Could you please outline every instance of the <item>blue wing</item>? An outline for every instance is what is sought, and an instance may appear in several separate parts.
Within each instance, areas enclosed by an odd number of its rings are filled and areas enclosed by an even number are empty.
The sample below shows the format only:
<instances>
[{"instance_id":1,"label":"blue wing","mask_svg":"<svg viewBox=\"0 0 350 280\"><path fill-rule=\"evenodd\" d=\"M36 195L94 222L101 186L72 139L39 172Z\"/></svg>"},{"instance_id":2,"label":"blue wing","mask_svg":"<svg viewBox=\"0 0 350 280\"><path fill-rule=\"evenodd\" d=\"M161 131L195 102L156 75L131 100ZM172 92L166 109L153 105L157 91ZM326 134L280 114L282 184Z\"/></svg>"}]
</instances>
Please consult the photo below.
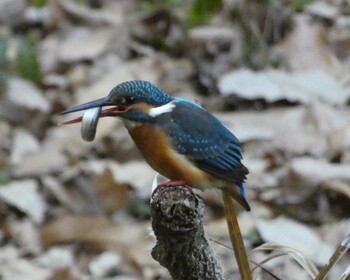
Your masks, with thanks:
<instances>
[{"instance_id":1,"label":"blue wing","mask_svg":"<svg viewBox=\"0 0 350 280\"><path fill-rule=\"evenodd\" d=\"M157 118L157 123L165 128L171 140L173 146L179 153L184 155L190 160L195 163L197 167L219 178L233 182L243 189L243 183L249 170L241 163L242 155L242 149L238 140L220 121L200 106L190 101L179 99L175 99L176 106L172 112L161 115ZM244 189L241 194L244 196Z\"/></svg>"}]
</instances>

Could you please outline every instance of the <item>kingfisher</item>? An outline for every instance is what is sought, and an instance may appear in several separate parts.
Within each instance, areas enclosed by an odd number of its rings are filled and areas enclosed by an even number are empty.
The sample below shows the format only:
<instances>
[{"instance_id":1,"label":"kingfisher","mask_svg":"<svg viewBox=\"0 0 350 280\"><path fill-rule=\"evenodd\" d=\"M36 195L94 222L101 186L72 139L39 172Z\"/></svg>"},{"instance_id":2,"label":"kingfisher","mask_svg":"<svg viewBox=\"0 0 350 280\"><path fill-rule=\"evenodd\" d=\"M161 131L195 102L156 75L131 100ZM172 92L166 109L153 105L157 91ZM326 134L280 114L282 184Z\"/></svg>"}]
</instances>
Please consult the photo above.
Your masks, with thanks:
<instances>
[{"instance_id":1,"label":"kingfisher","mask_svg":"<svg viewBox=\"0 0 350 280\"><path fill-rule=\"evenodd\" d=\"M231 241L236 257L242 280L251 280L252 278L241 232L238 224L232 199L235 200L247 210L251 211L247 200L244 183L249 170L241 163L243 150L239 141L218 119L197 103L181 98L173 97L158 87L146 81L128 81L115 86L106 97L73 107L59 114L66 114L86 110L96 111L99 117L117 117L123 121L131 137L145 159L152 168L171 180L160 185L164 187L174 185L188 186L204 190L216 188L222 190L223 203ZM70 124L81 122L84 118L80 117L63 123Z\"/></svg>"},{"instance_id":2,"label":"kingfisher","mask_svg":"<svg viewBox=\"0 0 350 280\"><path fill-rule=\"evenodd\" d=\"M181 98L171 96L163 90L149 82L139 80L124 82L114 87L106 97L73 107L60 113L61 115L93 108L109 108L101 111L99 117L117 117L122 120L134 142L149 165L160 174L172 180L162 185L173 185L180 184L204 190L216 188L220 189L234 199L247 210L251 211L247 200L244 183L249 170L241 163L243 150L239 141L217 118L195 102ZM68 124L81 121L81 118L63 123Z\"/></svg>"}]
</instances>

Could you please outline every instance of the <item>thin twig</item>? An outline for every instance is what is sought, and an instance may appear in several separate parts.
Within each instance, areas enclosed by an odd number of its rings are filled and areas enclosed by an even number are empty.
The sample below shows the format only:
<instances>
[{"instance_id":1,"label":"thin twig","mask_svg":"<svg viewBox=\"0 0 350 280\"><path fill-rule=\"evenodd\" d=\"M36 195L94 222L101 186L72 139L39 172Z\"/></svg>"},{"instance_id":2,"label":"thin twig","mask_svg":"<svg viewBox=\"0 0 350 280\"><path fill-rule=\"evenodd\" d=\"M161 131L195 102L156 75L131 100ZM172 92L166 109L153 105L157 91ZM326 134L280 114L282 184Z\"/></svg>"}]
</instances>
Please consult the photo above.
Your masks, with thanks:
<instances>
[{"instance_id":1,"label":"thin twig","mask_svg":"<svg viewBox=\"0 0 350 280\"><path fill-rule=\"evenodd\" d=\"M322 269L318 275L315 280L322 280L326 277L330 270L339 260L349 249L350 247L350 233L341 243L338 247L337 249L331 257L328 264Z\"/></svg>"},{"instance_id":2,"label":"thin twig","mask_svg":"<svg viewBox=\"0 0 350 280\"><path fill-rule=\"evenodd\" d=\"M249 263L243 240L237 219L235 210L234 205L232 199L230 195L223 191L222 193L224 205L225 214L227 221L229 231L230 235L230 239L234 250L237 262L240 272L242 280L251 280L252 278L251 272L250 270Z\"/></svg>"}]
</instances>

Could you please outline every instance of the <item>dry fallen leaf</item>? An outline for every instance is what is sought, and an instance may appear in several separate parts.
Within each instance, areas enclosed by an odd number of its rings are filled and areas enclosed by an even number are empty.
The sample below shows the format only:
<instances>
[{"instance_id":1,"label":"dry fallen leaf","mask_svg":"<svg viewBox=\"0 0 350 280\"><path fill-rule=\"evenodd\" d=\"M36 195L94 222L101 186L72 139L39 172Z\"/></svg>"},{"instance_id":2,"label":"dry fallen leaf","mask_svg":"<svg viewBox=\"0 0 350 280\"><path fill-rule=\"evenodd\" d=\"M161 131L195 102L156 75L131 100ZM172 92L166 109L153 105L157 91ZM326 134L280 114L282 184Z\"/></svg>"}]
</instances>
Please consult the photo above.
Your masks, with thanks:
<instances>
[{"instance_id":1,"label":"dry fallen leaf","mask_svg":"<svg viewBox=\"0 0 350 280\"><path fill-rule=\"evenodd\" d=\"M239 134L240 127L246 127L252 130L263 131L270 134L270 139L253 139L250 146L249 140L244 146L245 150L244 158L251 156L253 158L261 157L272 152L281 152L290 157L305 154L310 154L319 157L325 154L327 149L327 141L319 131L315 129L310 129L310 125L306 124L305 119L305 115L308 109L301 107L296 107L292 108L284 108L272 109L257 112L253 111L222 113L216 115L232 132L236 134L236 128Z\"/></svg>"},{"instance_id":2,"label":"dry fallen leaf","mask_svg":"<svg viewBox=\"0 0 350 280\"><path fill-rule=\"evenodd\" d=\"M61 279L68 280L81 280L84 276L79 273L75 270L73 270L68 268L64 268L62 269L54 270L50 278L47 279L50 280L63 280Z\"/></svg>"},{"instance_id":3,"label":"dry fallen leaf","mask_svg":"<svg viewBox=\"0 0 350 280\"><path fill-rule=\"evenodd\" d=\"M29 131L22 129L18 129L14 132L11 157L11 162L14 166L18 164L28 155L39 150L40 146L39 142Z\"/></svg>"},{"instance_id":4,"label":"dry fallen leaf","mask_svg":"<svg viewBox=\"0 0 350 280\"><path fill-rule=\"evenodd\" d=\"M310 103L307 107L304 115L304 119L305 125L310 127L310 129L316 130L326 134L327 133L331 134L338 130L344 130L349 126L350 122L350 113L346 110L340 110L337 108L326 103L317 101Z\"/></svg>"},{"instance_id":5,"label":"dry fallen leaf","mask_svg":"<svg viewBox=\"0 0 350 280\"><path fill-rule=\"evenodd\" d=\"M92 60L96 58L107 50L114 35L114 33L106 28L98 30L95 29L93 30L85 28L76 28L70 31L70 33L66 35L67 39L60 44L58 55L59 60L64 63L71 63L80 61L85 60Z\"/></svg>"},{"instance_id":6,"label":"dry fallen leaf","mask_svg":"<svg viewBox=\"0 0 350 280\"><path fill-rule=\"evenodd\" d=\"M68 160L67 154L73 157L77 157L84 151L85 145L84 141L81 140L79 130L81 129L71 126L65 127L53 127L47 130L45 139L42 142L38 150L24 157L20 163L16 167L13 172L16 176L41 175L46 175L55 172L61 172L67 166Z\"/></svg>"},{"instance_id":7,"label":"dry fallen leaf","mask_svg":"<svg viewBox=\"0 0 350 280\"><path fill-rule=\"evenodd\" d=\"M346 183L339 180L329 180L331 181L327 181L322 184L322 189L325 190L331 190L343 195L347 197L349 200L350 202L350 182Z\"/></svg>"},{"instance_id":8,"label":"dry fallen leaf","mask_svg":"<svg viewBox=\"0 0 350 280\"><path fill-rule=\"evenodd\" d=\"M0 186L0 199L4 201L10 205L15 207L26 214L31 219L36 223L43 223L45 213L47 209L47 205L38 189L38 185L36 181L28 179L21 181L13 181L8 184Z\"/></svg>"},{"instance_id":9,"label":"dry fallen leaf","mask_svg":"<svg viewBox=\"0 0 350 280\"><path fill-rule=\"evenodd\" d=\"M111 25L115 27L121 24L123 20L124 13L120 12L119 14L115 9L108 9L109 5L104 9L92 9L86 5L82 5L79 3L73 2L69 0L58 0L56 1L51 1L55 4L50 5L51 11L50 15L55 16L54 21L50 18L52 22L50 23L54 25L59 23L57 22L64 21L65 16L69 19L74 19L81 23L85 23L87 25L97 26L100 25ZM58 13L59 17L56 17Z\"/></svg>"},{"instance_id":10,"label":"dry fallen leaf","mask_svg":"<svg viewBox=\"0 0 350 280\"><path fill-rule=\"evenodd\" d=\"M116 270L119 265L120 265L121 261L121 259L119 255L113 252L104 252L96 257L91 261L89 265L89 269L93 277L101 278L102 277L106 277L112 270Z\"/></svg>"},{"instance_id":11,"label":"dry fallen leaf","mask_svg":"<svg viewBox=\"0 0 350 280\"><path fill-rule=\"evenodd\" d=\"M41 280L47 280L50 276L52 272L48 269L40 267L35 265L31 262L25 259L20 257L18 251L15 247L9 246L4 246L0 248L0 278L6 280L26 280L30 279Z\"/></svg>"},{"instance_id":12,"label":"dry fallen leaf","mask_svg":"<svg viewBox=\"0 0 350 280\"><path fill-rule=\"evenodd\" d=\"M126 249L137 241L140 240L146 236L145 228L135 225L130 224L126 225L118 225L103 217L81 216L74 217L73 215L59 218L44 226L42 230L42 238L43 246L47 247L58 244L72 242L84 244L90 248L97 250L118 250Z\"/></svg>"},{"instance_id":13,"label":"dry fallen leaf","mask_svg":"<svg viewBox=\"0 0 350 280\"><path fill-rule=\"evenodd\" d=\"M192 42L213 44L214 42L218 43L218 42L222 44L225 43L229 44L230 43L239 35L234 33L235 30L229 27L221 26L213 26L207 25L209 26L201 26L190 29L188 33L189 39L193 41Z\"/></svg>"},{"instance_id":14,"label":"dry fallen leaf","mask_svg":"<svg viewBox=\"0 0 350 280\"><path fill-rule=\"evenodd\" d=\"M98 196L102 203L105 210L107 214L111 214L116 211L125 207L129 203L130 199L129 189L128 185L115 180L117 179L113 175L112 171L107 167L102 174L97 175L93 177L92 182L93 187L95 188Z\"/></svg>"},{"instance_id":15,"label":"dry fallen leaf","mask_svg":"<svg viewBox=\"0 0 350 280\"><path fill-rule=\"evenodd\" d=\"M74 213L78 213L79 212L79 208L76 204L73 197L70 196L69 192L65 190L63 186L56 177L46 176L45 175L42 179L42 183L45 190L46 188L50 194L56 199L65 207L70 210Z\"/></svg>"},{"instance_id":16,"label":"dry fallen leaf","mask_svg":"<svg viewBox=\"0 0 350 280\"><path fill-rule=\"evenodd\" d=\"M23 20L23 16L24 12L28 6L28 3L24 0L13 1L9 0L5 0L0 2L0 20L3 24L8 25L13 25L18 24L18 21Z\"/></svg>"},{"instance_id":17,"label":"dry fallen leaf","mask_svg":"<svg viewBox=\"0 0 350 280\"><path fill-rule=\"evenodd\" d=\"M331 51L327 46L324 37L325 32L320 23L312 20L310 16L298 15L295 18L293 31L277 46L278 51L283 54L287 61L289 66L293 71L297 71L309 69L322 69L328 71L332 69L332 67L336 65L334 56Z\"/></svg>"},{"instance_id":18,"label":"dry fallen leaf","mask_svg":"<svg viewBox=\"0 0 350 280\"><path fill-rule=\"evenodd\" d=\"M45 95L32 83L30 81L22 79L15 77L13 77L8 79L8 86L7 95L8 99L17 105L25 108L34 110L38 110L42 112L48 112L51 106Z\"/></svg>"},{"instance_id":19,"label":"dry fallen leaf","mask_svg":"<svg viewBox=\"0 0 350 280\"><path fill-rule=\"evenodd\" d=\"M291 161L290 166L290 172L294 179L293 184L299 188L308 188L316 186L327 181L336 180L350 183L350 164L341 164L330 163L324 160L320 159L316 159L309 157L300 157L295 159Z\"/></svg>"},{"instance_id":20,"label":"dry fallen leaf","mask_svg":"<svg viewBox=\"0 0 350 280\"><path fill-rule=\"evenodd\" d=\"M263 99L270 103L285 100L307 104L317 100L323 101L330 104L337 105L344 105L350 97L350 92L345 90L336 79L326 72L319 69L306 70L289 73L283 70L267 70L256 72L246 69L242 69L227 73L220 78L218 85L220 93L224 95L231 95L233 94L245 99L250 100ZM328 94L332 91L332 95Z\"/></svg>"},{"instance_id":21,"label":"dry fallen leaf","mask_svg":"<svg viewBox=\"0 0 350 280\"><path fill-rule=\"evenodd\" d=\"M157 83L162 73L158 70L157 63L153 59L147 58L141 58L132 62L127 63L119 59L114 62L113 67L106 65L102 66L108 69L111 68L107 73L105 69L101 69L100 79L94 83L90 86L86 87L81 87L76 93L76 104L80 104L86 102L106 96L112 89L114 87L120 83L130 80L140 79L149 81L153 83Z\"/></svg>"},{"instance_id":22,"label":"dry fallen leaf","mask_svg":"<svg viewBox=\"0 0 350 280\"><path fill-rule=\"evenodd\" d=\"M47 251L36 258L35 261L36 264L49 269L56 270L65 268L70 267L73 265L74 261L73 249L72 247L64 246L65 247L62 246L58 247L52 247Z\"/></svg>"},{"instance_id":23,"label":"dry fallen leaf","mask_svg":"<svg viewBox=\"0 0 350 280\"><path fill-rule=\"evenodd\" d=\"M334 248L338 246L340 241L347 235L350 233L350 219L342 219L344 220L337 221L323 225L320 231L320 233L323 237L326 242L326 243L331 244Z\"/></svg>"},{"instance_id":24,"label":"dry fallen leaf","mask_svg":"<svg viewBox=\"0 0 350 280\"><path fill-rule=\"evenodd\" d=\"M40 175L44 175L52 172L56 172L61 171L65 167L67 163L67 159L65 155L59 150L57 146L52 146L48 143L43 145L42 145L40 149L36 152L26 156L15 168L13 173L17 176Z\"/></svg>"},{"instance_id":25,"label":"dry fallen leaf","mask_svg":"<svg viewBox=\"0 0 350 280\"><path fill-rule=\"evenodd\" d=\"M323 18L329 20L335 20L339 15L339 11L337 6L326 2L320 1L315 1L306 6L306 9L305 7L306 12L312 15Z\"/></svg>"},{"instance_id":26,"label":"dry fallen leaf","mask_svg":"<svg viewBox=\"0 0 350 280\"><path fill-rule=\"evenodd\" d=\"M151 193L152 184L155 173L145 162L137 161L131 161L121 164L115 161L107 160L95 160L82 163L81 166L82 170L90 174L102 174L106 169L106 168L110 170L113 176L114 181L123 184L128 184L135 188L138 196L145 197L150 197Z\"/></svg>"},{"instance_id":27,"label":"dry fallen leaf","mask_svg":"<svg viewBox=\"0 0 350 280\"><path fill-rule=\"evenodd\" d=\"M41 242L38 227L33 224L29 219L25 219L21 220L8 221L8 225L12 239L14 240L19 247L22 254L29 254L36 255L40 253L42 248L41 247Z\"/></svg>"},{"instance_id":28,"label":"dry fallen leaf","mask_svg":"<svg viewBox=\"0 0 350 280\"><path fill-rule=\"evenodd\" d=\"M284 217L280 217L274 220L261 220L257 221L257 227L262 239L266 242L271 242L290 247L302 252L305 256L313 261L316 265L325 265L333 252L333 247L325 243L316 233L306 226Z\"/></svg>"},{"instance_id":29,"label":"dry fallen leaf","mask_svg":"<svg viewBox=\"0 0 350 280\"><path fill-rule=\"evenodd\" d=\"M40 63L41 68L41 72L44 74L48 74L54 72L52 71L57 71L57 69L59 65L58 56L58 52L60 44L60 36L57 35L59 34L54 33L47 36L38 42L38 59Z\"/></svg>"},{"instance_id":30,"label":"dry fallen leaf","mask_svg":"<svg viewBox=\"0 0 350 280\"><path fill-rule=\"evenodd\" d=\"M349 198L350 130L349 96L350 80L350 20L349 5L343 1L313 1L307 5L302 1L274 5L277 1L262 1L243 10L232 0L223 1L223 8L203 25L191 27L185 32L187 4L169 0L163 5L144 5L143 1L77 0L0 0L0 225L0 279L17 280L144 279L170 279L167 270L151 258L150 252L156 241L148 237L150 222L140 222L134 212L118 210L132 199L129 210L136 204L147 207L155 172L143 161L121 120L114 118L100 119L95 141L86 144L80 137L80 125L57 127L66 117L56 114L71 106L106 96L115 85L130 80L148 80L175 96L197 101L216 114L244 145L244 163L250 170L246 183L251 212L240 212L238 217L247 248L253 248L262 238L299 245L302 253L323 262L329 257L324 247L335 248L350 231L347 210ZM221 200L216 191L197 192L206 199L206 230L230 280L237 277L238 269L232 261L232 251L224 245L229 244L226 224L222 217ZM292 257L282 257L264 263L256 279L269 279L268 270L281 279L311 279ZM20 65L28 65L21 59L39 61L40 78L35 85L21 77ZM347 253L330 271L328 279L339 279L349 265L350 261ZM321 225L315 228L308 224L302 225L287 219L274 221L276 213ZM19 55L17 40L24 38L34 47ZM256 14L257 18L244 20L245 27L238 21L232 22L232 15L246 16L247 12ZM261 251L254 253L252 261L259 263L267 256ZM72 217L83 213L95 213L94 217ZM254 64L259 70L244 70ZM21 187L20 193L8 190ZM25 189L26 178L32 182ZM251 51L258 43L262 48Z\"/></svg>"}]
</instances>

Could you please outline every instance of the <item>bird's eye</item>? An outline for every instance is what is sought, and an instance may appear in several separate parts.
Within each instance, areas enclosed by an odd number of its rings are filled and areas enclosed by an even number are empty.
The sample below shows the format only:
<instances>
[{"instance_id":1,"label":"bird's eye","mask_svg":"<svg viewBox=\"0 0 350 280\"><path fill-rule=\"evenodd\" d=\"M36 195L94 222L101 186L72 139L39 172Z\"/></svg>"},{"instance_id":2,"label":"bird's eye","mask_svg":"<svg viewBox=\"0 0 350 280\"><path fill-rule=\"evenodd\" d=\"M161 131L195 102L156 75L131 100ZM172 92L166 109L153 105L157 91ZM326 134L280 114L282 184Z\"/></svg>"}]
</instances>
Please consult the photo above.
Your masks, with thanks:
<instances>
[{"instance_id":1,"label":"bird's eye","mask_svg":"<svg viewBox=\"0 0 350 280\"><path fill-rule=\"evenodd\" d=\"M124 97L120 100L120 104L123 105L130 105L134 103L135 99L134 97L130 96L126 97Z\"/></svg>"}]
</instances>

